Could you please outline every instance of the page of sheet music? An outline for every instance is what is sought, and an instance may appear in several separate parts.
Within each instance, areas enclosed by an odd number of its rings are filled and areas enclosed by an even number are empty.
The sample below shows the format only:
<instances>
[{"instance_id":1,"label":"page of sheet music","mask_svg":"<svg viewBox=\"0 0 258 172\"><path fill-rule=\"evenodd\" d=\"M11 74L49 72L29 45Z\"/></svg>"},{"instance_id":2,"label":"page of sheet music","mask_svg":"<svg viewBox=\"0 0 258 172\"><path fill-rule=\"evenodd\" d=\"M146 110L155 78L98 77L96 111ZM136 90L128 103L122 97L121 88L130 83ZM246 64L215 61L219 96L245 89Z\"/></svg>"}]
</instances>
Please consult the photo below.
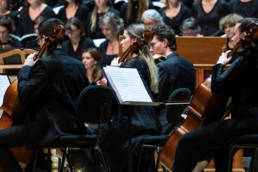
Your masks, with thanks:
<instances>
[{"instance_id":1,"label":"page of sheet music","mask_svg":"<svg viewBox=\"0 0 258 172\"><path fill-rule=\"evenodd\" d=\"M108 72L114 85L115 85L115 91L119 93L123 102L127 101L132 102L152 102L152 100L147 91L145 87L137 70L138 69L132 68L125 68L113 67L109 66L104 68L105 72Z\"/></svg>"},{"instance_id":2,"label":"page of sheet music","mask_svg":"<svg viewBox=\"0 0 258 172\"><path fill-rule=\"evenodd\" d=\"M5 93L10 84L10 83L9 79L7 75L0 75L0 107L2 106Z\"/></svg>"}]
</instances>

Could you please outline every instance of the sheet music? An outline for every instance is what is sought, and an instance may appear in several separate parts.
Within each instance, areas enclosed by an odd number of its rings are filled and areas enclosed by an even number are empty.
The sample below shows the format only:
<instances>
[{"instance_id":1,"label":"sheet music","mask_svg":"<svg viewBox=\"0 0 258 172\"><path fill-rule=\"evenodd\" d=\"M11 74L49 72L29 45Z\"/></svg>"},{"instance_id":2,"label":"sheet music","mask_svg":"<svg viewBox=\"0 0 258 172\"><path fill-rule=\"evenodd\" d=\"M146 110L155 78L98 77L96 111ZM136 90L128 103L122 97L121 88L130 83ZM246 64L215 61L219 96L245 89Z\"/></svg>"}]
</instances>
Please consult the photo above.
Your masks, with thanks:
<instances>
[{"instance_id":1,"label":"sheet music","mask_svg":"<svg viewBox=\"0 0 258 172\"><path fill-rule=\"evenodd\" d=\"M120 103L129 102L152 102L152 100L147 91L139 74L136 68L123 68L107 66L108 67L104 67L104 70L111 85L115 91L120 101Z\"/></svg>"},{"instance_id":2,"label":"sheet music","mask_svg":"<svg viewBox=\"0 0 258 172\"><path fill-rule=\"evenodd\" d=\"M10 83L9 79L7 75L0 75L0 108L3 104L3 101L5 93L10 84Z\"/></svg>"}]
</instances>

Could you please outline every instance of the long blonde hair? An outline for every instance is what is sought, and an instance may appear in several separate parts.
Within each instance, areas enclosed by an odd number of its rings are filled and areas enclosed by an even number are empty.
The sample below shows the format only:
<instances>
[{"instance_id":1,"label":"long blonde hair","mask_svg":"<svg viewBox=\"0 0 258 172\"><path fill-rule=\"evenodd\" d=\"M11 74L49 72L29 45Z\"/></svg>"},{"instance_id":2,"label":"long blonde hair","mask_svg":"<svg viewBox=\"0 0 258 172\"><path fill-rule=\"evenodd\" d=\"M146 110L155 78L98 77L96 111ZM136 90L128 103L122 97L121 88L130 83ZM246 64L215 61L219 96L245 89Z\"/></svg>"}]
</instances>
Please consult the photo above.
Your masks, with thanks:
<instances>
[{"instance_id":1,"label":"long blonde hair","mask_svg":"<svg viewBox=\"0 0 258 172\"><path fill-rule=\"evenodd\" d=\"M138 54L140 58L141 58L145 61L148 66L150 74L151 81L150 82L150 88L152 92L157 93L158 93L158 70L151 53L148 45L146 43L139 48L137 55ZM137 38L141 40L143 40L143 34L145 30L145 28L143 24L131 24L124 30L127 30L131 38Z\"/></svg>"},{"instance_id":2,"label":"long blonde hair","mask_svg":"<svg viewBox=\"0 0 258 172\"><path fill-rule=\"evenodd\" d=\"M97 22L97 16L98 8L95 4L93 11L92 10L91 23L90 30L92 31L96 28ZM106 4L108 8L108 10L112 7L113 7L111 0L106 0Z\"/></svg>"}]
</instances>

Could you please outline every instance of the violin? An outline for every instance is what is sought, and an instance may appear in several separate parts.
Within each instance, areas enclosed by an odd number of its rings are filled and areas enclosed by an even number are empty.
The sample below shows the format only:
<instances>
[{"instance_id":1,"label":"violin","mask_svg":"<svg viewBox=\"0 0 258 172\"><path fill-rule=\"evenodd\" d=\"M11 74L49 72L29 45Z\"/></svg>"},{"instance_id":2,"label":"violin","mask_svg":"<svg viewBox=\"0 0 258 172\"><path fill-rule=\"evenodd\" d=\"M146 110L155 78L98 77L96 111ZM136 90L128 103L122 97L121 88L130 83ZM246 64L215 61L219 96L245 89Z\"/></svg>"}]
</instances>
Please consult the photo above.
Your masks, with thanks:
<instances>
[{"instance_id":1,"label":"violin","mask_svg":"<svg viewBox=\"0 0 258 172\"><path fill-rule=\"evenodd\" d=\"M186 133L197 129L203 126L222 119L224 115L227 110L226 108L229 95L225 92L220 94L215 94L217 95L212 94L210 78L207 79L207 80L200 84L196 90L192 99L190 103L189 110L186 118L182 124L177 128L174 131L163 147L160 156L160 161L161 165L172 171L172 167L175 159L176 150L179 142L180 137ZM248 33L247 31L245 36L240 38L240 41L235 45L233 49L228 55L228 57L232 56L240 48L247 48L248 46L252 46L253 42L258 39L258 25L254 23L249 25ZM207 164L211 160L210 155L207 159Z\"/></svg>"},{"instance_id":2,"label":"violin","mask_svg":"<svg viewBox=\"0 0 258 172\"><path fill-rule=\"evenodd\" d=\"M26 107L23 105L19 99L18 94L18 81L16 80L8 87L5 93L2 107L3 111L2 115L0 119L0 129L3 129L11 127L12 125L19 124L23 118L26 111ZM61 39L63 36L64 29L62 25L58 25L54 28L54 32L53 36L46 38L46 40L44 44L40 50L36 55L34 60L41 58L47 48L51 46L51 44L55 42L57 40ZM32 157L33 151L27 149L23 147L18 147L20 148L10 148L10 149L17 161L21 164L23 164L23 168L24 166L25 168L30 161Z\"/></svg>"}]
</instances>

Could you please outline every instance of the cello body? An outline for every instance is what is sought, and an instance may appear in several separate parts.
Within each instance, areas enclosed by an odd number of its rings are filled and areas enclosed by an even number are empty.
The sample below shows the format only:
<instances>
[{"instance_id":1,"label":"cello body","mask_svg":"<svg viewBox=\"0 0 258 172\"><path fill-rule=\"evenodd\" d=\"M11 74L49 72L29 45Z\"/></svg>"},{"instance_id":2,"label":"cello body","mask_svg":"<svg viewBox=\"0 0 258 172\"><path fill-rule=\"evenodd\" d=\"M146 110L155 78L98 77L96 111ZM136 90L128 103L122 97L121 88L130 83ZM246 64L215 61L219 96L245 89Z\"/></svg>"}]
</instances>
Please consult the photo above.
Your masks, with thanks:
<instances>
[{"instance_id":1,"label":"cello body","mask_svg":"<svg viewBox=\"0 0 258 172\"><path fill-rule=\"evenodd\" d=\"M18 97L18 81L14 81L7 89L5 94L2 109L3 107L3 113L0 119L0 130L11 127L12 125L19 124L23 117L25 112L25 108L23 104L20 101ZM10 148L11 151L16 159L22 167L26 167L26 166L30 161L32 157L33 153L33 151L25 148L24 147L20 147L18 148Z\"/></svg>"},{"instance_id":2,"label":"cello body","mask_svg":"<svg viewBox=\"0 0 258 172\"><path fill-rule=\"evenodd\" d=\"M168 169L172 170L172 168L175 158L176 151L180 137L184 134L191 131L218 120L221 119L224 113L228 98L227 94L220 94L216 95L212 94L210 84L210 79L207 79L206 81L199 85L195 92L190 104L189 111L185 120L182 125L175 129L175 130L170 137L166 143L163 147L160 156L160 161L161 165Z\"/></svg>"}]
</instances>

